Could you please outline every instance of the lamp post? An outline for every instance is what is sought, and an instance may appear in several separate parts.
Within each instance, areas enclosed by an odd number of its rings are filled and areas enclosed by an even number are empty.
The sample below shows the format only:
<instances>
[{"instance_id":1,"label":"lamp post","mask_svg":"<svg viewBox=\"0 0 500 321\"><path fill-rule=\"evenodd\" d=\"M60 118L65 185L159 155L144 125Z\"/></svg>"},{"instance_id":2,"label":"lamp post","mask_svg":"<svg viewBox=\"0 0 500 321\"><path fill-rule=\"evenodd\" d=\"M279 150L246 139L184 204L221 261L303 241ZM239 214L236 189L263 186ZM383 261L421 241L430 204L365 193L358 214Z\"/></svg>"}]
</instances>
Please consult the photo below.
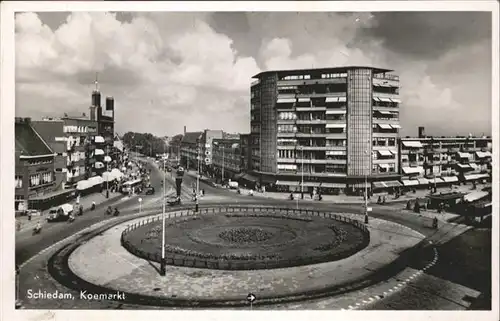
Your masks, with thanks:
<instances>
[{"instance_id":1,"label":"lamp post","mask_svg":"<svg viewBox=\"0 0 500 321\"><path fill-rule=\"evenodd\" d=\"M106 172L108 173L106 181L106 198L109 198L109 163L108 159L109 155L109 147L110 146L106 145L106 157L105 159L107 160L106 165Z\"/></svg>"},{"instance_id":2,"label":"lamp post","mask_svg":"<svg viewBox=\"0 0 500 321\"><path fill-rule=\"evenodd\" d=\"M304 181L304 151L302 147L300 145L301 155L301 199L304 199L304 193L303 189Z\"/></svg>"},{"instance_id":3,"label":"lamp post","mask_svg":"<svg viewBox=\"0 0 500 321\"><path fill-rule=\"evenodd\" d=\"M165 219L165 205L166 177L165 164L166 162L164 158L163 163L163 176L162 207L162 247L161 256L160 269L160 273L161 277L166 275L165 248L165 228L166 224Z\"/></svg>"},{"instance_id":4,"label":"lamp post","mask_svg":"<svg viewBox=\"0 0 500 321\"><path fill-rule=\"evenodd\" d=\"M365 224L368 224L369 220L368 219L368 186L367 181L368 171L366 171L365 174L365 210ZM367 149L366 151L365 149L365 155L369 154L368 153Z\"/></svg>"},{"instance_id":5,"label":"lamp post","mask_svg":"<svg viewBox=\"0 0 500 321\"><path fill-rule=\"evenodd\" d=\"M199 188L200 170L200 148L198 145L197 156L197 179L196 186L195 205L195 212L198 212L199 206L198 196L199 194Z\"/></svg>"}]
</instances>

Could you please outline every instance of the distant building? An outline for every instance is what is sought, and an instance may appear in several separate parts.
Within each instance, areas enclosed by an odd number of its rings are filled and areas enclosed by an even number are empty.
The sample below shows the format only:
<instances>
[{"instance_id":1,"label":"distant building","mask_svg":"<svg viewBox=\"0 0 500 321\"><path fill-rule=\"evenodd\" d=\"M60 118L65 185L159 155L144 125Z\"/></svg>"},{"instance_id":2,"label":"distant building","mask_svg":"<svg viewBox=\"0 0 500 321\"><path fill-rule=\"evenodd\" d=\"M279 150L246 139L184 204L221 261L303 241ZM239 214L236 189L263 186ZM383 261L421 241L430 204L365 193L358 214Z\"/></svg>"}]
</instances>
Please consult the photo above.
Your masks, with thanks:
<instances>
[{"instance_id":1,"label":"distant building","mask_svg":"<svg viewBox=\"0 0 500 321\"><path fill-rule=\"evenodd\" d=\"M254 76L258 80L251 84L251 139L251 166L260 183L274 185L285 191L297 190L303 177L305 190L311 191L313 188L345 190L350 193L364 191L366 180L370 189L372 182L379 181L392 186L399 186L399 177L397 140L400 128L399 121L399 77L391 74L391 70L367 67L342 67L317 69L267 71Z\"/></svg>"},{"instance_id":2,"label":"distant building","mask_svg":"<svg viewBox=\"0 0 500 321\"><path fill-rule=\"evenodd\" d=\"M405 187L427 187L431 185L457 184L482 180L491 180L492 159L491 138L485 137L433 137L427 136L424 138L401 138L398 145L400 157L399 162L400 173L402 177L402 182Z\"/></svg>"},{"instance_id":3,"label":"distant building","mask_svg":"<svg viewBox=\"0 0 500 321\"><path fill-rule=\"evenodd\" d=\"M20 211L28 209L44 209L50 207L50 203L53 198L58 196L55 192L56 187L54 161L55 159L55 153L32 126L30 118L15 118L15 209Z\"/></svg>"},{"instance_id":4,"label":"distant building","mask_svg":"<svg viewBox=\"0 0 500 321\"><path fill-rule=\"evenodd\" d=\"M202 138L203 132L186 132L183 137L181 143L180 152L181 158L180 162L181 166L183 166L187 169L198 169L198 160L201 155L201 151L203 144Z\"/></svg>"},{"instance_id":5,"label":"distant building","mask_svg":"<svg viewBox=\"0 0 500 321\"><path fill-rule=\"evenodd\" d=\"M230 135L224 135L224 138L213 139L212 143L213 149L212 162L212 166L214 170L214 177L218 180L226 181L228 179L233 179L236 175L240 173L242 169L241 164L241 157L240 134L232 134Z\"/></svg>"}]
</instances>

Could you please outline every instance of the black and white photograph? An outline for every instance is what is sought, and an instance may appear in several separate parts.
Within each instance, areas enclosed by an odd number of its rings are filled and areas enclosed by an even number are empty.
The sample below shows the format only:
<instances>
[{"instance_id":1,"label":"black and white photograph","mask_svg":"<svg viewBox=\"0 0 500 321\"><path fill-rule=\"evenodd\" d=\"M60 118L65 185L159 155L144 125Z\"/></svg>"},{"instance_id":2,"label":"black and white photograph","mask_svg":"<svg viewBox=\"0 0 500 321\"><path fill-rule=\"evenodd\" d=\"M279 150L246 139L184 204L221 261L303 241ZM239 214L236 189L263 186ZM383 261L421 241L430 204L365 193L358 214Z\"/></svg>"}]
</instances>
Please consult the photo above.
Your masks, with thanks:
<instances>
[{"instance_id":1,"label":"black and white photograph","mask_svg":"<svg viewBox=\"0 0 500 321\"><path fill-rule=\"evenodd\" d=\"M498 320L498 3L494 1L454 1L224 2L60 2L2 3L1 168L2 244L2 309L13 319L62 320L89 319L92 313L121 310L154 312L164 319L171 313L205 311L200 318L218 318L217 311L231 311L254 319L253 312L333 312L320 319L400 318L383 313L396 310L416 320L441 320L433 312L446 311L452 320ZM290 320L285 314L272 314L268 318Z\"/></svg>"}]
</instances>

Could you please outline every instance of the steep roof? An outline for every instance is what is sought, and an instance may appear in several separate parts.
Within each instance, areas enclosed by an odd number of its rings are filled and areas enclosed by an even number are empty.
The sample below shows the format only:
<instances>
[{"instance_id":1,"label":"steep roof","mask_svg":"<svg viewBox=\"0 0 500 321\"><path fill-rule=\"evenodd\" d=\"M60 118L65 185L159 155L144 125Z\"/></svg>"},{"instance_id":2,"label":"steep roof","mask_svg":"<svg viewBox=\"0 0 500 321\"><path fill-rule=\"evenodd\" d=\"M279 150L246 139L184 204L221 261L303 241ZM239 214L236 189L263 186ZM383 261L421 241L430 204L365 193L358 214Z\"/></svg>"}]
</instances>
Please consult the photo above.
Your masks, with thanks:
<instances>
[{"instance_id":1,"label":"steep roof","mask_svg":"<svg viewBox=\"0 0 500 321\"><path fill-rule=\"evenodd\" d=\"M202 136L203 132L186 132L182 139L181 143L196 143L198 139Z\"/></svg>"},{"instance_id":2,"label":"steep roof","mask_svg":"<svg viewBox=\"0 0 500 321\"><path fill-rule=\"evenodd\" d=\"M29 123L21 123L15 122L15 145L16 151L20 152L24 156L38 156L52 154L54 153L42 138L33 128Z\"/></svg>"}]
</instances>

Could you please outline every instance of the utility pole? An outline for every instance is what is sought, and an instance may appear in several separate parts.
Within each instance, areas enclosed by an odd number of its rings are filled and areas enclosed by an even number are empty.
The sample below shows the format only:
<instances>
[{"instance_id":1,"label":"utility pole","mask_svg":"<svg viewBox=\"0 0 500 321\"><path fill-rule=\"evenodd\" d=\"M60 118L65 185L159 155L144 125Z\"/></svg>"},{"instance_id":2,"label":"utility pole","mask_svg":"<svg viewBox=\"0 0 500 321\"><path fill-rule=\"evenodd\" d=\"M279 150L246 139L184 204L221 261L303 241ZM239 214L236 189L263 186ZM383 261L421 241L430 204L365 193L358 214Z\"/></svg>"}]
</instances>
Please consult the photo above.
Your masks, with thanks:
<instances>
[{"instance_id":1,"label":"utility pole","mask_svg":"<svg viewBox=\"0 0 500 321\"><path fill-rule=\"evenodd\" d=\"M199 188L200 170L200 146L198 146L197 157L197 182L195 200L195 212L198 212L199 208L199 202L198 198L199 194Z\"/></svg>"},{"instance_id":2,"label":"utility pole","mask_svg":"<svg viewBox=\"0 0 500 321\"><path fill-rule=\"evenodd\" d=\"M109 198L109 147L110 146L106 145L106 157L105 159L107 160L106 165L107 178L106 183L106 198Z\"/></svg>"},{"instance_id":3,"label":"utility pole","mask_svg":"<svg viewBox=\"0 0 500 321\"><path fill-rule=\"evenodd\" d=\"M161 254L160 275L165 277L166 273L165 250L165 225L166 227L165 217L166 185L166 172L165 165L166 161L167 160L163 159L163 190L162 195L163 193L162 202L162 249Z\"/></svg>"}]
</instances>

